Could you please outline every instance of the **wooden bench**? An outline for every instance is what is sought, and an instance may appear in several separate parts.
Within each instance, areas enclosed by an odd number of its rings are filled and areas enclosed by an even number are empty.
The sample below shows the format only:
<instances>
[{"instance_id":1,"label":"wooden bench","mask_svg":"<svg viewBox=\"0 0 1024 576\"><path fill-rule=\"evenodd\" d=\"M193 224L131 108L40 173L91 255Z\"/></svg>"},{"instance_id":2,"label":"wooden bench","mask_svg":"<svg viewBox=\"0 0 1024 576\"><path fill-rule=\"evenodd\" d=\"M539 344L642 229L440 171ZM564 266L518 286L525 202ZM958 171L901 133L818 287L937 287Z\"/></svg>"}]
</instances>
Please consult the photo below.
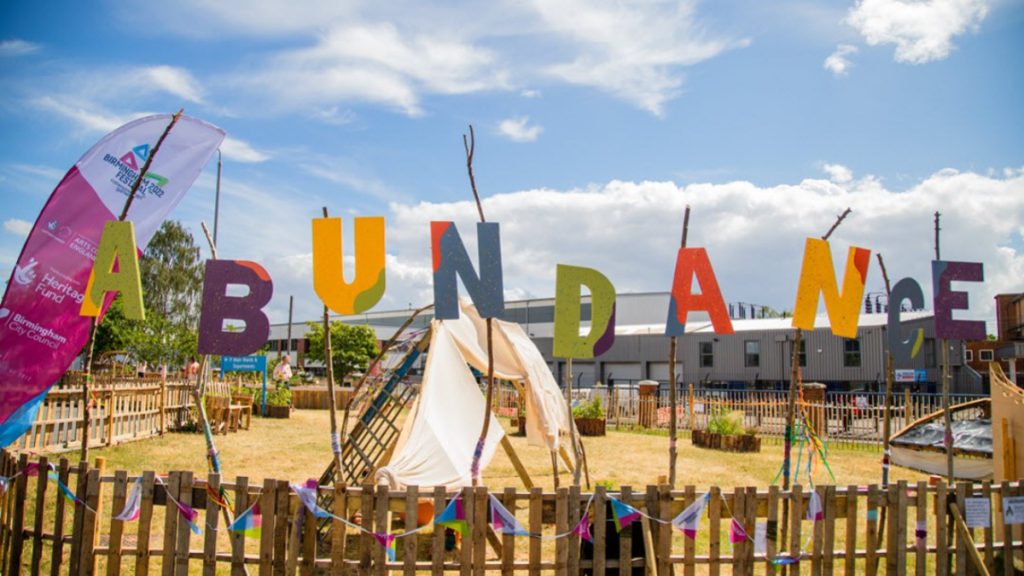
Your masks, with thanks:
<instances>
[{"instance_id":1,"label":"wooden bench","mask_svg":"<svg viewBox=\"0 0 1024 576\"><path fill-rule=\"evenodd\" d=\"M232 398L224 396L207 395L205 401L207 416L212 433L215 434L219 433L226 434L233 431L238 431L243 411L243 405L232 403Z\"/></svg>"}]
</instances>

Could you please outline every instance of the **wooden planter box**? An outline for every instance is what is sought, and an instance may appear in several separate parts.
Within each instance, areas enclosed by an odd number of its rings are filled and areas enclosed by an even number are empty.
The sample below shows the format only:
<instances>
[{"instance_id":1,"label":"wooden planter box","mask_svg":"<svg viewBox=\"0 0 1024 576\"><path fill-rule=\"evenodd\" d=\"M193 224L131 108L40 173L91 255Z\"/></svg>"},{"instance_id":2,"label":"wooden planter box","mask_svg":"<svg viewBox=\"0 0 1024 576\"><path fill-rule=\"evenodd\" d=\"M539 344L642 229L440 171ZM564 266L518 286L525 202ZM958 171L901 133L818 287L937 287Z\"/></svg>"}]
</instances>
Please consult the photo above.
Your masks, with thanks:
<instances>
[{"instance_id":1,"label":"wooden planter box","mask_svg":"<svg viewBox=\"0 0 1024 576\"><path fill-rule=\"evenodd\" d=\"M692 444L696 446L732 452L760 452L761 442L760 438L754 434L742 435L725 435L698 430L692 431Z\"/></svg>"},{"instance_id":2,"label":"wooden planter box","mask_svg":"<svg viewBox=\"0 0 1024 576\"><path fill-rule=\"evenodd\" d=\"M603 418L575 418L574 420L577 428L581 436L606 436L606 420Z\"/></svg>"},{"instance_id":3,"label":"wooden planter box","mask_svg":"<svg viewBox=\"0 0 1024 576\"><path fill-rule=\"evenodd\" d=\"M266 408L266 417L271 418L290 418L291 406L278 406L268 405Z\"/></svg>"}]
</instances>

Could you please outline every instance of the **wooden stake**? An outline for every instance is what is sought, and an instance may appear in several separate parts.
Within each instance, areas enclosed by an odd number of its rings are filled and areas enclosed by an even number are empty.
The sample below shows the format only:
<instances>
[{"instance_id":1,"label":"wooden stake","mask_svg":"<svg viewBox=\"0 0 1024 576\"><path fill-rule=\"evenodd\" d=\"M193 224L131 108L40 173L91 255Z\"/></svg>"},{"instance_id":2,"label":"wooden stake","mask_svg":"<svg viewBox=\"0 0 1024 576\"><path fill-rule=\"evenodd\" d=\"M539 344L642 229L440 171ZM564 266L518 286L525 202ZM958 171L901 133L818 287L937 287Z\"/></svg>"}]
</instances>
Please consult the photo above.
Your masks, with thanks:
<instances>
[{"instance_id":1,"label":"wooden stake","mask_svg":"<svg viewBox=\"0 0 1024 576\"><path fill-rule=\"evenodd\" d=\"M673 335L670 339L669 376L670 419L669 424L670 430L669 439L669 477L668 482L670 487L675 487L677 456L677 428L678 384L676 374L677 339ZM690 206L686 204L684 215L684 223L680 247L685 249L687 245L688 228L690 213ZM685 317L683 324L685 333Z\"/></svg>"},{"instance_id":2,"label":"wooden stake","mask_svg":"<svg viewBox=\"0 0 1024 576\"><path fill-rule=\"evenodd\" d=\"M83 428L81 454L81 461L88 461L89 428L91 415L89 403L90 397L89 387L92 376L91 371L93 360L96 335L101 321L99 313L93 319L87 346L87 352L85 362L85 374L82 393L83 411ZM137 178L133 184L119 217L117 221L124 221L140 186L149 170L152 162L169 132L180 118L183 113L183 109L179 109L172 117L169 123L157 141L142 167Z\"/></svg>"},{"instance_id":3,"label":"wooden stake","mask_svg":"<svg viewBox=\"0 0 1024 576\"><path fill-rule=\"evenodd\" d=\"M944 427L944 446L946 451L947 481L950 485L954 485L954 444L952 430L952 422L950 408L949 388L950 384L949 357L949 348L947 339L944 338L940 340L942 348L941 359L942 365L941 384ZM940 213L936 211L934 215L934 248L936 261L941 261L940 250Z\"/></svg>"},{"instance_id":4,"label":"wooden stake","mask_svg":"<svg viewBox=\"0 0 1024 576\"><path fill-rule=\"evenodd\" d=\"M891 459L890 448L891 426L891 414L894 377L894 361L892 351L886 345L886 379L884 401L883 440L882 483L883 487L888 487ZM878 252L877 257L884 280L887 298L891 297L891 286L882 255ZM893 302L889 300L888 305L893 306ZM898 301L895 305L899 305Z\"/></svg>"},{"instance_id":5,"label":"wooden stake","mask_svg":"<svg viewBox=\"0 0 1024 576\"><path fill-rule=\"evenodd\" d=\"M336 476L336 481L341 479L341 447L337 424L333 358L329 312L328 305L324 304L323 311L325 358L328 392L328 405L330 413L331 437L331 445ZM326 206L322 208L324 218L328 218L328 210Z\"/></svg>"}]
</instances>

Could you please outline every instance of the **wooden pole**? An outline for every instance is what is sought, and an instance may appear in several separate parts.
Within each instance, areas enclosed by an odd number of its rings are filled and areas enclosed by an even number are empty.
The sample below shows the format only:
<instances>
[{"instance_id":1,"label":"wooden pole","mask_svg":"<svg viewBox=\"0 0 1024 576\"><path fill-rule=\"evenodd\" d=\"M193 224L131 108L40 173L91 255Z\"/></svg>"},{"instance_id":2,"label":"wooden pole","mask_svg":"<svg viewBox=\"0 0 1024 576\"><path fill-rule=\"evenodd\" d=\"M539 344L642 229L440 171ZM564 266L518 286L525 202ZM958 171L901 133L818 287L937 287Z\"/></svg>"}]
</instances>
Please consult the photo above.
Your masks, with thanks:
<instances>
[{"instance_id":1,"label":"wooden pole","mask_svg":"<svg viewBox=\"0 0 1024 576\"><path fill-rule=\"evenodd\" d=\"M335 389L331 332L328 307L325 303L323 310L325 359L328 393L328 406L330 413L330 422L331 428L330 435L334 466L337 480L341 478L341 446L337 423ZM324 219L328 217L328 208L324 206L322 210ZM291 324L289 320L289 333ZM290 335L289 337L289 350L290 348Z\"/></svg>"},{"instance_id":2,"label":"wooden pole","mask_svg":"<svg viewBox=\"0 0 1024 576\"><path fill-rule=\"evenodd\" d=\"M669 372L669 382L670 386L669 395L670 400L669 441L669 487L675 487L677 460L677 427L678 385L676 373L677 338L673 335L670 339ZM686 249L690 211L690 206L686 204L684 215L684 223L680 247ZM683 319L684 333L686 318Z\"/></svg>"},{"instance_id":3,"label":"wooden pole","mask_svg":"<svg viewBox=\"0 0 1024 576\"><path fill-rule=\"evenodd\" d=\"M946 450L947 482L950 486L954 484L954 443L953 439L949 392L950 383L949 360L949 348L947 339L943 338L940 340L942 348L941 360L942 364L941 384L944 428L944 445ZM936 211L934 215L935 260L941 262L940 249L940 213Z\"/></svg>"},{"instance_id":4,"label":"wooden pole","mask_svg":"<svg viewBox=\"0 0 1024 576\"><path fill-rule=\"evenodd\" d=\"M89 429L91 416L89 403L90 399L90 382L92 378L91 372L93 360L96 336L101 319L99 314L93 318L88 341L85 362L85 374L82 393L83 413L82 412L83 425L82 444L80 461L88 462ZM142 167L137 178L134 182L117 221L124 221L142 183L159 149L170 131L180 118L183 113L183 109L173 115L169 123L157 141Z\"/></svg>"},{"instance_id":5,"label":"wooden pole","mask_svg":"<svg viewBox=\"0 0 1024 576\"><path fill-rule=\"evenodd\" d=\"M486 439L489 432L494 389L493 330L493 319L488 317L486 322L488 362L486 400L484 414L484 418L479 439L474 450L471 468L472 485L475 487L480 485L480 463ZM466 154L466 162L469 179L481 222L486 222L476 184L472 166L475 149L475 135L471 124L468 129L470 133L468 141L464 133L463 138L464 147Z\"/></svg>"},{"instance_id":6,"label":"wooden pole","mask_svg":"<svg viewBox=\"0 0 1024 576\"><path fill-rule=\"evenodd\" d=\"M289 357L290 362L290 354L292 350L292 333L293 311L294 296L290 295L289 298L289 310L288 321L287 336L286 353ZM279 349L278 355L278 359L281 360L281 353Z\"/></svg>"},{"instance_id":7,"label":"wooden pole","mask_svg":"<svg viewBox=\"0 0 1024 576\"><path fill-rule=\"evenodd\" d=\"M894 361L892 350L886 346L886 377L884 401L883 440L882 481L883 487L888 487L891 458L890 449L891 427L891 414L894 379ZM882 255L878 252L877 257L882 272L887 298L891 297L891 286ZM888 305L900 305L889 300Z\"/></svg>"}]
</instances>

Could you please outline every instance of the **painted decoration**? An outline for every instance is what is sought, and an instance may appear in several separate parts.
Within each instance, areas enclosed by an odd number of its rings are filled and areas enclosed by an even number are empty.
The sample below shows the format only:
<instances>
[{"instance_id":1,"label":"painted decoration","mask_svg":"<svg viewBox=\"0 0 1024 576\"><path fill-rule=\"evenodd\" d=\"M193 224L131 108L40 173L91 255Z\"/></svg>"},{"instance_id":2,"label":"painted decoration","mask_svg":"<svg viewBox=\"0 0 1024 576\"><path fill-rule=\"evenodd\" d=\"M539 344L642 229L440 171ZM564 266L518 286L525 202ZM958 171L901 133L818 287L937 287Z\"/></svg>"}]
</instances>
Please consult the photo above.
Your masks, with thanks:
<instances>
[{"instance_id":1,"label":"painted decoration","mask_svg":"<svg viewBox=\"0 0 1024 576\"><path fill-rule=\"evenodd\" d=\"M935 323L936 336L941 339L957 339L971 341L985 340L985 321L954 320L952 316L953 310L968 310L968 292L952 290L951 282L982 282L984 278L983 265L979 263L946 261L933 261L932 265Z\"/></svg>"},{"instance_id":2,"label":"painted decoration","mask_svg":"<svg viewBox=\"0 0 1024 576\"><path fill-rule=\"evenodd\" d=\"M844 276L842 294L838 292L831 252L828 242L820 239L808 238L805 245L805 250L792 323L792 327L813 331L818 307L819 293L824 298L826 311L830 320L832 334L846 338L856 338L859 316L870 260L870 250L850 246Z\"/></svg>"},{"instance_id":3,"label":"painted decoration","mask_svg":"<svg viewBox=\"0 0 1024 576\"><path fill-rule=\"evenodd\" d=\"M64 176L42 209L14 266L0 305L0 441L4 447L28 429L47 389L59 380L86 343L93 320L80 314L105 223L119 218L129 192L154 144L170 123L171 115L159 115L138 119L112 132L87 151ZM125 218L133 223L138 251L144 249L169 212L175 208L224 138L224 131L194 118L182 116L166 137Z\"/></svg>"},{"instance_id":4,"label":"painted decoration","mask_svg":"<svg viewBox=\"0 0 1024 576\"><path fill-rule=\"evenodd\" d=\"M93 273L89 280L80 311L83 316L95 317L100 314L101 305L109 293L111 302L116 293L121 293L126 318L137 320L145 320L145 311L143 303L140 272L133 224L129 221L113 221L106 222L97 252Z\"/></svg>"},{"instance_id":5,"label":"painted decoration","mask_svg":"<svg viewBox=\"0 0 1024 576\"><path fill-rule=\"evenodd\" d=\"M681 248L678 253L665 332L666 336L682 336L685 332L685 324L689 313L693 311L706 311L711 319L714 332L718 334L730 334L735 333L713 269L705 249L701 247L694 248ZM698 281L701 291L698 295L691 292L694 278Z\"/></svg>"},{"instance_id":6,"label":"painted decoration","mask_svg":"<svg viewBox=\"0 0 1024 576\"><path fill-rule=\"evenodd\" d=\"M558 264L556 270L556 294L554 322L553 356L567 358L592 358L608 351L614 342L615 326L615 288L605 275L595 269ZM584 285L589 289L591 296L591 323L590 332L584 337L580 337L581 311L581 289Z\"/></svg>"},{"instance_id":7,"label":"painted decoration","mask_svg":"<svg viewBox=\"0 0 1024 576\"><path fill-rule=\"evenodd\" d=\"M916 329L913 335L907 339L903 338L900 319L901 307L904 301L909 302L912 310L920 310L924 308L924 296L921 288L917 281L911 278L903 278L894 285L890 292L888 302L887 341L895 366L907 366L920 352L924 337L924 330L920 328Z\"/></svg>"},{"instance_id":8,"label":"painted decoration","mask_svg":"<svg viewBox=\"0 0 1024 576\"><path fill-rule=\"evenodd\" d=\"M317 218L312 221L313 249L313 285L317 294L327 307L339 314L355 314L371 309L382 297L385 290L385 219L381 217L355 217L355 248L354 280L345 282L343 271L343 227L341 218Z\"/></svg>"},{"instance_id":9,"label":"painted decoration","mask_svg":"<svg viewBox=\"0 0 1024 576\"><path fill-rule=\"evenodd\" d=\"M437 319L459 319L457 276L461 279L464 286L481 317L487 318L500 317L504 312L504 300L499 225L493 222L477 223L478 255L480 274L477 275L455 224L449 221L432 221L431 226L431 241L433 269L434 314Z\"/></svg>"},{"instance_id":10,"label":"painted decoration","mask_svg":"<svg viewBox=\"0 0 1024 576\"><path fill-rule=\"evenodd\" d=\"M199 325L198 354L245 356L258 351L268 340L270 327L269 320L261 309L270 301L273 291L273 283L265 269L255 262L239 260L207 260L205 269L202 306ZM248 287L248 294L240 297L227 295L228 285L240 285ZM225 321L243 322L244 328L233 330L225 330Z\"/></svg>"}]
</instances>

